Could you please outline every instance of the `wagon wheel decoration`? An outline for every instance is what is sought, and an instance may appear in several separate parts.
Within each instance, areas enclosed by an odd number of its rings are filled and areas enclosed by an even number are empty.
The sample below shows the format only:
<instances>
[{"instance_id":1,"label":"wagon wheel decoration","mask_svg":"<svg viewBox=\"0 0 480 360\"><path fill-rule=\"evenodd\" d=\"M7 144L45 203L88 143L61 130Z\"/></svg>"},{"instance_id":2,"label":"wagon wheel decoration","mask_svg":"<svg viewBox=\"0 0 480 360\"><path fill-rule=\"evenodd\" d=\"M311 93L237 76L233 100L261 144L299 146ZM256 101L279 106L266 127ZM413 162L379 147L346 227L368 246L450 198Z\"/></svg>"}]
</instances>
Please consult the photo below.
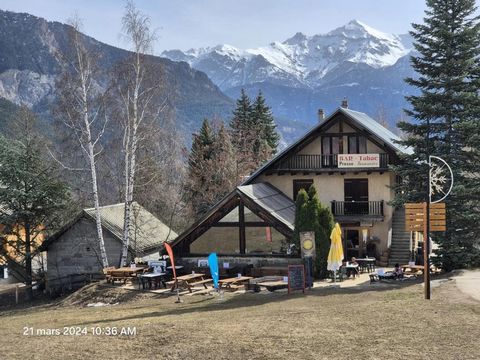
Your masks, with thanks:
<instances>
[{"instance_id":1,"label":"wagon wheel decoration","mask_svg":"<svg viewBox=\"0 0 480 360\"><path fill-rule=\"evenodd\" d=\"M435 156L429 156L429 167L430 195L429 193L431 203L437 203L443 201L450 193L453 187L453 173L451 168L446 161L439 157Z\"/></svg>"}]
</instances>

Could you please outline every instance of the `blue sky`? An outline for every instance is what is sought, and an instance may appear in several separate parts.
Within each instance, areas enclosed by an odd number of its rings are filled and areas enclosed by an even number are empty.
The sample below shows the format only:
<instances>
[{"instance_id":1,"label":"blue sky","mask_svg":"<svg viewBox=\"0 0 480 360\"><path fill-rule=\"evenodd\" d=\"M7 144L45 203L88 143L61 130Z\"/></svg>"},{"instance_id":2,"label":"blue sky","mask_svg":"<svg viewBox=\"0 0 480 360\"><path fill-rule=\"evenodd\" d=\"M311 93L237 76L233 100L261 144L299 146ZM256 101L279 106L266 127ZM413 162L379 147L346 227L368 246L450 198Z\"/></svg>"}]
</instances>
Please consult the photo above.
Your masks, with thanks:
<instances>
[{"instance_id":1,"label":"blue sky","mask_svg":"<svg viewBox=\"0 0 480 360\"><path fill-rule=\"evenodd\" d=\"M400 34L409 31L411 22L421 22L425 6L423 0L258 0L135 0L137 7L150 16L154 27L158 33L158 39L155 49L156 53L169 49L179 48L183 50L194 47L211 46L225 43L241 48L258 47L274 41L283 41L299 31L309 35L327 32L355 18L381 31ZM120 47L126 47L121 37L121 19L126 2L118 0L0 0L0 9L21 12L26 12L51 20L64 22L76 11L83 20L85 33L101 41Z\"/></svg>"}]
</instances>

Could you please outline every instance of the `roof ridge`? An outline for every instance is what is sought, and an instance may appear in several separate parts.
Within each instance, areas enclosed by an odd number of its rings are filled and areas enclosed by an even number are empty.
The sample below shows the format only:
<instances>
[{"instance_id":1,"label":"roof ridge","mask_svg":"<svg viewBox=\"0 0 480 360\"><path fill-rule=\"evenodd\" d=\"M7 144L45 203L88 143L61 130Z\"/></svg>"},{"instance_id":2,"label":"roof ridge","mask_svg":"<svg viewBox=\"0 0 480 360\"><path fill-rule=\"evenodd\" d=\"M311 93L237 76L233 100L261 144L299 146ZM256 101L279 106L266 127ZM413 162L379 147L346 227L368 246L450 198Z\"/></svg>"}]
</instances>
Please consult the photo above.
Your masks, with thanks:
<instances>
[{"instance_id":1,"label":"roof ridge","mask_svg":"<svg viewBox=\"0 0 480 360\"><path fill-rule=\"evenodd\" d=\"M119 206L123 206L126 204L123 202L119 203L106 205L100 206L99 205L99 209L103 209L108 208ZM87 211L95 210L95 207L88 207L90 208L85 208L82 210ZM135 201L134 203L136 203Z\"/></svg>"}]
</instances>

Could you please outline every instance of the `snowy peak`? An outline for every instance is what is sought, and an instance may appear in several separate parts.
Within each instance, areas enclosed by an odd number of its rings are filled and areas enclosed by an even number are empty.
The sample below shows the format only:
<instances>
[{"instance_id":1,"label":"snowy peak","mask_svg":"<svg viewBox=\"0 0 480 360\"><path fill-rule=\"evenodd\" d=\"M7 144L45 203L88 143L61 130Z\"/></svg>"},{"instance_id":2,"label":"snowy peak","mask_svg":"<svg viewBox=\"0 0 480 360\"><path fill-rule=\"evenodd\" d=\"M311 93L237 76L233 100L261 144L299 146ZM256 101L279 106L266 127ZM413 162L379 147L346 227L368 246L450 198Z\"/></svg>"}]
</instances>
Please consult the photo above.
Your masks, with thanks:
<instances>
[{"instance_id":1,"label":"snowy peak","mask_svg":"<svg viewBox=\"0 0 480 360\"><path fill-rule=\"evenodd\" d=\"M259 82L269 82L275 84L296 87L305 87L310 88L319 86L323 78L337 69L344 69L347 64L363 64L376 69L394 65L398 60L409 53L411 48L411 43L405 35L400 36L381 32L357 20L353 20L345 25L324 34L309 36L299 32L290 38L282 42L275 41L264 47L242 50L230 45L219 45L207 48L193 49L183 52L179 50L164 51L162 55L176 61L186 61L193 67L206 73L220 88L224 89Z\"/></svg>"},{"instance_id":2,"label":"snowy peak","mask_svg":"<svg viewBox=\"0 0 480 360\"><path fill-rule=\"evenodd\" d=\"M369 26L364 23L357 20L351 20L350 22L343 26L333 30L326 35L333 36L342 36L346 38L353 39L365 39L370 37L375 38L381 40L395 40L395 35L390 34L382 32L373 28Z\"/></svg>"},{"instance_id":3,"label":"snowy peak","mask_svg":"<svg viewBox=\"0 0 480 360\"><path fill-rule=\"evenodd\" d=\"M283 43L287 45L301 45L305 43L307 41L308 37L304 34L300 32L297 32L294 36L284 41Z\"/></svg>"}]
</instances>

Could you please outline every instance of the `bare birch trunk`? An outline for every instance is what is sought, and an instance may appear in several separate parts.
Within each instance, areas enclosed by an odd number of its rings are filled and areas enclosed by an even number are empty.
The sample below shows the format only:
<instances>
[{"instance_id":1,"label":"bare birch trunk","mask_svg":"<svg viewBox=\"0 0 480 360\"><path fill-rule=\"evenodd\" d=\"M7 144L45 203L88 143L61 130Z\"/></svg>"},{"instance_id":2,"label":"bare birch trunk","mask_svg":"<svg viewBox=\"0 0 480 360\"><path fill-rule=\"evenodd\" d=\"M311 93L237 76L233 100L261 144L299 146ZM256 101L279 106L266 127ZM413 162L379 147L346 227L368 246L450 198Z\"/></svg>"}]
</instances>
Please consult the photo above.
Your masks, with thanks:
<instances>
[{"instance_id":1,"label":"bare birch trunk","mask_svg":"<svg viewBox=\"0 0 480 360\"><path fill-rule=\"evenodd\" d=\"M125 118L124 141L125 163L125 201L124 222L123 241L120 259L120 265L125 265L127 260L132 224L132 210L137 168L137 151L144 139L142 135L145 119L149 118L152 122L155 117L153 109L155 105L151 102L159 85L147 86L146 72L148 65L145 64L145 55L151 50L155 36L149 27L150 19L135 8L133 1L128 1L126 8L126 12L122 20L125 32L131 42L133 55L127 66L127 71L121 76L127 80L122 96Z\"/></svg>"},{"instance_id":2,"label":"bare birch trunk","mask_svg":"<svg viewBox=\"0 0 480 360\"><path fill-rule=\"evenodd\" d=\"M96 165L96 145L104 133L102 129L94 138L92 135L92 126L97 119L101 106L98 104L96 109L91 109L90 105L98 94L92 89L94 69L92 56L83 45L80 36L80 20L76 18L71 21L72 29L71 43L74 52L73 57L70 62L70 66L73 70L73 76L66 76L66 81L59 86L60 93L65 86L65 95L61 97L63 102L61 112L65 117L64 122L76 135L80 146L87 158L92 185L92 193L95 212L95 218L98 242L101 256L101 263L104 268L109 266L106 252L101 221ZM73 91L73 97L69 91ZM103 128L104 130L106 123L106 119Z\"/></svg>"}]
</instances>

